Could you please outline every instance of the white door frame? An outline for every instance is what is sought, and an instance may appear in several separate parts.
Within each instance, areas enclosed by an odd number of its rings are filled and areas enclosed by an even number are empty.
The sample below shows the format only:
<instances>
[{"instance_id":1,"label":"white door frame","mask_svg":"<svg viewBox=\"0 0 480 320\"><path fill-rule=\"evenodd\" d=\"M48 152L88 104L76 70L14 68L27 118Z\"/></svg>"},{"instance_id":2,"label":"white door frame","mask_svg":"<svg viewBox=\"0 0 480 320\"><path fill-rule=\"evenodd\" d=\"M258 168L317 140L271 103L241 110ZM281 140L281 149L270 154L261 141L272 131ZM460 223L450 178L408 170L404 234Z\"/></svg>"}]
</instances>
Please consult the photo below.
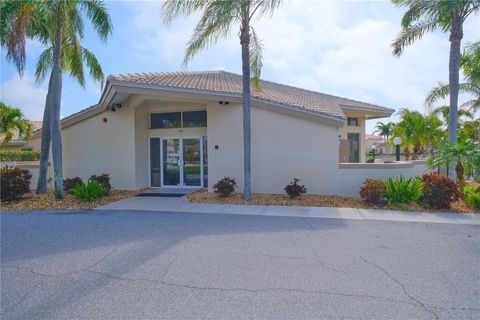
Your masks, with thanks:
<instances>
[{"instance_id":1,"label":"white door frame","mask_svg":"<svg viewBox=\"0 0 480 320\"><path fill-rule=\"evenodd\" d=\"M149 136L148 140L149 176L149 187L156 188L151 185L151 179L150 146L150 142L152 138L159 138L160 148L160 188L175 188L192 189L203 188L204 182L204 159L203 140L203 136ZM199 141L200 147L200 186L188 186L184 185L184 174L183 170L184 166L184 160L183 139L195 139ZM179 161L182 165L179 165L179 174L180 176L179 185L166 185L165 186L163 176L164 178L163 156L163 140L178 139L179 141Z\"/></svg>"}]
</instances>

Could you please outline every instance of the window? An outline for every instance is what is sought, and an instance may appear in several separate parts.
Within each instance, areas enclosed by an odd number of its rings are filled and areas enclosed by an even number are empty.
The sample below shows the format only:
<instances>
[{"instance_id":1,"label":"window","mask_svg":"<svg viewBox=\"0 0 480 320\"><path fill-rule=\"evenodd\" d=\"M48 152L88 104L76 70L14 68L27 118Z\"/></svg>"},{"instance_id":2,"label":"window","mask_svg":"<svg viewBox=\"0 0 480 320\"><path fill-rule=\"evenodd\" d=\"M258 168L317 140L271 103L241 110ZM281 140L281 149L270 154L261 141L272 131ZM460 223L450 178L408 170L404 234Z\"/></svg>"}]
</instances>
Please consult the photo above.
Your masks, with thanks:
<instances>
[{"instance_id":1,"label":"window","mask_svg":"<svg viewBox=\"0 0 480 320\"><path fill-rule=\"evenodd\" d=\"M183 112L183 128L200 127L206 127L207 125L207 116L206 111L194 111L190 112Z\"/></svg>"},{"instance_id":2,"label":"window","mask_svg":"<svg viewBox=\"0 0 480 320\"><path fill-rule=\"evenodd\" d=\"M149 126L153 129L157 129L162 128L160 129L171 128L180 128L181 126L181 113L179 112L173 112L169 113L157 113L151 114L151 126Z\"/></svg>"},{"instance_id":3,"label":"window","mask_svg":"<svg viewBox=\"0 0 480 320\"><path fill-rule=\"evenodd\" d=\"M359 126L359 123L358 118L354 118L348 117L347 121L347 125L350 126Z\"/></svg>"},{"instance_id":4,"label":"window","mask_svg":"<svg viewBox=\"0 0 480 320\"><path fill-rule=\"evenodd\" d=\"M151 113L150 124L150 128L153 129L183 128L206 127L207 125L207 115L206 111L191 111L187 112L178 112L156 113Z\"/></svg>"}]
</instances>

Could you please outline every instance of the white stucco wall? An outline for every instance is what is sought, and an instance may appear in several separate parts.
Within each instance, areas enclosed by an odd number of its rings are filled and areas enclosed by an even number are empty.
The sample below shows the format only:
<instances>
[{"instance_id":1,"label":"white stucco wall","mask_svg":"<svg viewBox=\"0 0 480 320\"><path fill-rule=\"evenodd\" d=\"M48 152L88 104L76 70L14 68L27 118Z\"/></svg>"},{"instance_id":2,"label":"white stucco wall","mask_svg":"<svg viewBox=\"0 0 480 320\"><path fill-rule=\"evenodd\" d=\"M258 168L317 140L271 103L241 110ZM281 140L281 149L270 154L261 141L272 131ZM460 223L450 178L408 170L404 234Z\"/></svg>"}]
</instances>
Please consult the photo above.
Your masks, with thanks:
<instances>
[{"instance_id":1,"label":"white stucco wall","mask_svg":"<svg viewBox=\"0 0 480 320\"><path fill-rule=\"evenodd\" d=\"M359 192L360 188L366 179L380 179L384 180L389 177L398 177L401 175L408 178L422 175L424 173L433 171L428 169L424 161L419 161L396 163L374 164L364 163L366 164L340 164L336 181L338 190L336 194L343 196L359 198Z\"/></svg>"},{"instance_id":2,"label":"white stucco wall","mask_svg":"<svg viewBox=\"0 0 480 320\"><path fill-rule=\"evenodd\" d=\"M125 189L136 189L135 166L135 147L134 124L134 112L125 103L124 107L116 112L107 111L82 121L66 128L62 129L63 155L63 166L65 178L76 176L87 179L93 174L109 173L111 177L111 183L114 188ZM107 118L107 123L102 122L102 118Z\"/></svg>"},{"instance_id":3,"label":"white stucco wall","mask_svg":"<svg viewBox=\"0 0 480 320\"><path fill-rule=\"evenodd\" d=\"M252 188L254 192L265 193L284 193L284 187L295 177L302 179L302 183L306 185L308 193L335 194L336 186L331 182L335 177L338 170L338 128L311 120L253 107L252 112ZM208 113L209 188L212 189L214 183L225 176L235 177L240 191L243 191L243 150L242 109L241 105L231 105L224 107L217 104L209 104ZM218 150L214 149L217 144Z\"/></svg>"}]
</instances>

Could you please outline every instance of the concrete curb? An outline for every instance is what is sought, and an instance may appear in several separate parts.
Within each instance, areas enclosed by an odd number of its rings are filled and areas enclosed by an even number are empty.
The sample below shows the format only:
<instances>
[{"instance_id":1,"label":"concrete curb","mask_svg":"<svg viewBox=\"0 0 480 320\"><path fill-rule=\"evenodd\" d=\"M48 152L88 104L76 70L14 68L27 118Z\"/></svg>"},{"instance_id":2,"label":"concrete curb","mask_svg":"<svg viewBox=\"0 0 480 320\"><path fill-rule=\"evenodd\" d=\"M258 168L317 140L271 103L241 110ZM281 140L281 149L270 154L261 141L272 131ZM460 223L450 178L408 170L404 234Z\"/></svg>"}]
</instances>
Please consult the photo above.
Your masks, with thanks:
<instances>
[{"instance_id":1,"label":"concrete curb","mask_svg":"<svg viewBox=\"0 0 480 320\"><path fill-rule=\"evenodd\" d=\"M391 210L348 208L322 207L269 206L261 205L233 205L211 204L199 204L191 203L182 198L152 198L132 197L94 209L92 210L122 210L167 212L182 213L199 213L222 214L272 216L314 218L345 219L357 220L382 221L414 222L458 224L480 225L480 214L446 213L406 212Z\"/></svg>"}]
</instances>

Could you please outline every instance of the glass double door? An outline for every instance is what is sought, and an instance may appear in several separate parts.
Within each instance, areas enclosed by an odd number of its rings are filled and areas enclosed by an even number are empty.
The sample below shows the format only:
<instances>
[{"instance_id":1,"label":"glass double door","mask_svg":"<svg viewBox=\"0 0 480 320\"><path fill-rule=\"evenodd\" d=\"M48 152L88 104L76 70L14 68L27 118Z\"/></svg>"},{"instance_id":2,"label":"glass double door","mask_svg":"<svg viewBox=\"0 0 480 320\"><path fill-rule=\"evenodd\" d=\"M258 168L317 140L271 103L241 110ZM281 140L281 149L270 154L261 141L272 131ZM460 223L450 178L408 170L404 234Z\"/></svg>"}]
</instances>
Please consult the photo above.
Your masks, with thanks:
<instances>
[{"instance_id":1,"label":"glass double door","mask_svg":"<svg viewBox=\"0 0 480 320\"><path fill-rule=\"evenodd\" d=\"M199 187L203 186L204 174L204 145L201 137L195 137L193 138L151 138L150 143L151 169L151 187ZM153 175L156 167L159 174ZM154 154L152 156L152 149Z\"/></svg>"}]
</instances>

